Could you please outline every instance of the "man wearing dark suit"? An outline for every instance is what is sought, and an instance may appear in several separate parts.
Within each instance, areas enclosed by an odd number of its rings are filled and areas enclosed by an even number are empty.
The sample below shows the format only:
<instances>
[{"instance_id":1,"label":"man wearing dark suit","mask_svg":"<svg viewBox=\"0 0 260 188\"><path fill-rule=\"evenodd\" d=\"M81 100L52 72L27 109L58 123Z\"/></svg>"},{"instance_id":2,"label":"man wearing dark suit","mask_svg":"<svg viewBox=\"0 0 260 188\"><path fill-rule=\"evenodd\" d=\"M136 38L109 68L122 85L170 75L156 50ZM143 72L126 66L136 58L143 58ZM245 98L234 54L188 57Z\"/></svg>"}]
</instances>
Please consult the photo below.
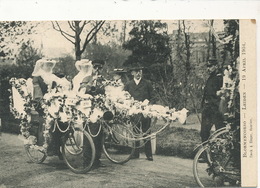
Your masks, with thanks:
<instances>
[{"instance_id":1,"label":"man wearing dark suit","mask_svg":"<svg viewBox=\"0 0 260 188\"><path fill-rule=\"evenodd\" d=\"M217 95L217 93L221 88L223 84L223 79L221 74L218 74L218 65L217 60L212 58L208 61L207 68L208 66L208 71L210 75L206 82L205 88L204 89L204 93L202 101L202 115L201 130L200 135L203 143L205 141L209 138L210 134L210 130L214 124L216 129L223 127L223 117L219 110L220 98L221 97Z\"/></svg>"},{"instance_id":2,"label":"man wearing dark suit","mask_svg":"<svg viewBox=\"0 0 260 188\"><path fill-rule=\"evenodd\" d=\"M105 93L104 88L102 84L103 79L104 79L101 74L102 69L105 63L103 60L95 60L93 61L92 62L93 68L93 72L92 76L91 76L84 78L81 84L80 89L85 88L85 92L94 96L94 95L103 94ZM95 159L92 167L94 168L101 167L105 167L105 166L100 160L102 152L102 139L103 133L102 128L100 129L101 125L97 123L93 123L89 122L88 126L88 130L91 134L93 140L95 147L96 152L95 155ZM84 155L86 159L86 162L91 160L91 152L84 152ZM86 148L83 148L84 150L86 149L86 151L90 151L90 146L86 139L84 141ZM92 135L96 135L94 136L92 136Z\"/></svg>"},{"instance_id":3,"label":"man wearing dark suit","mask_svg":"<svg viewBox=\"0 0 260 188\"><path fill-rule=\"evenodd\" d=\"M129 92L132 97L136 100L140 101L144 101L146 99L150 101L153 100L153 88L150 82L142 77L143 76L142 67L135 67L131 69L130 68L133 79L128 82L125 86L125 90ZM142 129L143 132L147 132L149 134L148 129L150 128L151 124L151 119L147 117L146 119L142 114L138 114L136 118L140 120L138 123L137 127ZM143 141L145 141L145 153L148 161L153 161L151 145L151 141L150 138ZM140 141L136 141L136 149L133 158L139 158L139 152ZM134 130L137 132L138 134L138 130Z\"/></svg>"}]
</instances>

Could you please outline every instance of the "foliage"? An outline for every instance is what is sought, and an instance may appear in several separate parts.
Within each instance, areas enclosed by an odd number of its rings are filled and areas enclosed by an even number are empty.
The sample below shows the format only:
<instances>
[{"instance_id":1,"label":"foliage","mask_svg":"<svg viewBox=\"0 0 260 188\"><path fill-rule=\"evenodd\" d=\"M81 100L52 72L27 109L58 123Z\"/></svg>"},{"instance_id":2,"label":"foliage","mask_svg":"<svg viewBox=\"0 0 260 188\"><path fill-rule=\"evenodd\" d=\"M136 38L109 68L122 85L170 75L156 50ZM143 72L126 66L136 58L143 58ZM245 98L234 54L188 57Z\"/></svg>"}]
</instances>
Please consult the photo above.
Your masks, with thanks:
<instances>
[{"instance_id":1,"label":"foliage","mask_svg":"<svg viewBox=\"0 0 260 188\"><path fill-rule=\"evenodd\" d=\"M131 53L130 51L126 50L125 50L120 46L113 43L113 44L108 45L104 45L100 43L96 43L98 44L89 44L87 47L85 52L82 56L83 58L87 58L91 60L97 59L101 59L105 60L106 63L104 67L104 74L106 77L110 77L111 75L108 74L115 68L122 68L123 66L123 64L127 58Z\"/></svg>"},{"instance_id":2,"label":"foliage","mask_svg":"<svg viewBox=\"0 0 260 188\"><path fill-rule=\"evenodd\" d=\"M226 62L226 64L230 64L232 66L237 66L232 63L235 62L239 56L239 21L237 20L224 20L225 30L225 31L224 37L232 36L232 41L231 39L228 43L224 44L224 47L222 53L223 60L230 59L230 61L228 62ZM226 57L229 56L229 58Z\"/></svg>"},{"instance_id":3,"label":"foliage","mask_svg":"<svg viewBox=\"0 0 260 188\"><path fill-rule=\"evenodd\" d=\"M16 64L19 66L27 66L32 71L36 61L42 57L42 55L40 51L32 46L32 43L34 43L30 40L27 41L22 43L20 48L18 52L18 55L16 55Z\"/></svg>"},{"instance_id":4,"label":"foliage","mask_svg":"<svg viewBox=\"0 0 260 188\"><path fill-rule=\"evenodd\" d=\"M226 74L224 78L230 81L227 82L229 83L225 83L225 87L221 91L224 98L226 102L227 112L229 116L234 116L235 120L239 120L240 118L240 105L239 84L240 80L239 79L239 29L239 20L224 20L225 28L226 33L225 33L224 37L229 37L232 39L227 43L225 43L223 49L222 54L225 58L230 60L223 63L223 69L225 69Z\"/></svg>"},{"instance_id":5,"label":"foliage","mask_svg":"<svg viewBox=\"0 0 260 188\"><path fill-rule=\"evenodd\" d=\"M23 43L27 41L26 36L31 34L35 32L34 30L35 24L34 22L16 21L2 21L4 22L0 22L0 49L1 47L0 53L0 57L4 57L7 59L13 58L13 57L16 53L16 49Z\"/></svg>"},{"instance_id":6,"label":"foliage","mask_svg":"<svg viewBox=\"0 0 260 188\"><path fill-rule=\"evenodd\" d=\"M55 72L53 73L60 74L66 76L66 77L70 82L72 79L77 73L78 72L75 66L75 58L69 55L67 55L67 56L59 58L58 61L58 62L55 67L53 71Z\"/></svg>"},{"instance_id":7,"label":"foliage","mask_svg":"<svg viewBox=\"0 0 260 188\"><path fill-rule=\"evenodd\" d=\"M169 61L170 50L168 42L169 42L169 37L166 32L167 27L166 23L163 23L159 21L132 21L133 28L130 32L131 39L123 45L124 48L132 51L132 55L130 55L128 59L124 64L127 65L138 62L144 66L149 67L155 64L165 64Z\"/></svg>"}]
</instances>

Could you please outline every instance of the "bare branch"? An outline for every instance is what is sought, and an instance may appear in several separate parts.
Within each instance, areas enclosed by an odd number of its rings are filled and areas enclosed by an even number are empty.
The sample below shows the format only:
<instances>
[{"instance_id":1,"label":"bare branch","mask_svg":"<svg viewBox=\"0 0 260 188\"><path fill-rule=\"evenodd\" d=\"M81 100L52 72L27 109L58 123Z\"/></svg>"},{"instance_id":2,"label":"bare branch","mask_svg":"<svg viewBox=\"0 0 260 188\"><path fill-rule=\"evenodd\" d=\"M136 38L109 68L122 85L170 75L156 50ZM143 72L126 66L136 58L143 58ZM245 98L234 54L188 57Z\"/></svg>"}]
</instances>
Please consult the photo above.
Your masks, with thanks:
<instances>
[{"instance_id":1,"label":"bare branch","mask_svg":"<svg viewBox=\"0 0 260 188\"><path fill-rule=\"evenodd\" d=\"M75 28L70 21L68 21L69 27L75 32L76 31ZM73 21L72 20L72 22L73 22Z\"/></svg>"},{"instance_id":2,"label":"bare branch","mask_svg":"<svg viewBox=\"0 0 260 188\"><path fill-rule=\"evenodd\" d=\"M84 21L82 26L85 24L86 25L92 22L90 21L92 20L85 21L87 20Z\"/></svg>"},{"instance_id":3,"label":"bare branch","mask_svg":"<svg viewBox=\"0 0 260 188\"><path fill-rule=\"evenodd\" d=\"M82 26L81 27L79 31L79 35L80 35L84 28L87 23L86 21L84 21ZM89 21L87 22L89 23Z\"/></svg>"},{"instance_id":4,"label":"bare branch","mask_svg":"<svg viewBox=\"0 0 260 188\"><path fill-rule=\"evenodd\" d=\"M55 21L60 31L66 35L72 38L74 38L74 36L62 30L60 26L57 21Z\"/></svg>"},{"instance_id":5,"label":"bare branch","mask_svg":"<svg viewBox=\"0 0 260 188\"><path fill-rule=\"evenodd\" d=\"M69 41L73 44L75 45L75 41L74 43L70 38L67 37L69 36L75 39L75 37L66 33L67 32L62 31L57 21L55 21L56 25L57 25L58 29L56 28L54 23L52 22L53 29L61 33L62 37L63 36Z\"/></svg>"},{"instance_id":6,"label":"bare branch","mask_svg":"<svg viewBox=\"0 0 260 188\"><path fill-rule=\"evenodd\" d=\"M93 38L101 28L105 22L106 21L101 21L95 25L87 35L82 49L81 52L82 53L83 53L87 45Z\"/></svg>"},{"instance_id":7,"label":"bare branch","mask_svg":"<svg viewBox=\"0 0 260 188\"><path fill-rule=\"evenodd\" d=\"M73 28L75 28L75 25L73 20L71 23Z\"/></svg>"}]
</instances>

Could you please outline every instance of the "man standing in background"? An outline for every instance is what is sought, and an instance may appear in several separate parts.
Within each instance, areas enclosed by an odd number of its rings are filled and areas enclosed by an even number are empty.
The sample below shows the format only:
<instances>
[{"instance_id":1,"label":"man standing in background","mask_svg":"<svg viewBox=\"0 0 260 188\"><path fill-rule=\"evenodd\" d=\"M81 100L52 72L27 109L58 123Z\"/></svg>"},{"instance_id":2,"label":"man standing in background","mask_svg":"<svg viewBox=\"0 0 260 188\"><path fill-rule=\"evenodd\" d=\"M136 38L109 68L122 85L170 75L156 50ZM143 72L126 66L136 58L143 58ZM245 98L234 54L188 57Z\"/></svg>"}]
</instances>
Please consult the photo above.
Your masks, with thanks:
<instances>
[{"instance_id":1,"label":"man standing in background","mask_svg":"<svg viewBox=\"0 0 260 188\"><path fill-rule=\"evenodd\" d=\"M142 70L143 68L137 65L137 66L130 69L133 79L128 82L125 86L125 90L129 92L132 97L136 100L141 101L148 100L153 103L153 88L150 82L147 80L143 78L143 74ZM141 128L143 130L141 130L144 134L146 131L148 135L150 133L148 131L151 125L151 118L148 117L144 117L142 114L138 114L136 118L139 120L136 126L137 129L133 130L138 134ZM151 143L151 139L149 138L144 140L145 144L145 153L148 161L153 161ZM140 152L140 141L136 141L136 149L133 158L139 158ZM147 135L143 135L146 136L148 136Z\"/></svg>"},{"instance_id":2,"label":"man standing in background","mask_svg":"<svg viewBox=\"0 0 260 188\"><path fill-rule=\"evenodd\" d=\"M221 88L223 84L223 80L222 75L218 73L218 63L216 59L213 58L208 60L207 67L208 67L208 71L210 75L206 82L205 88L204 89L204 93L202 101L202 115L201 130L200 135L203 143L205 141L209 138L210 134L210 131L213 125L215 125L216 130L222 127L223 127L223 115L220 113L219 108L220 100L220 96L217 95L217 90L218 92Z\"/></svg>"}]
</instances>

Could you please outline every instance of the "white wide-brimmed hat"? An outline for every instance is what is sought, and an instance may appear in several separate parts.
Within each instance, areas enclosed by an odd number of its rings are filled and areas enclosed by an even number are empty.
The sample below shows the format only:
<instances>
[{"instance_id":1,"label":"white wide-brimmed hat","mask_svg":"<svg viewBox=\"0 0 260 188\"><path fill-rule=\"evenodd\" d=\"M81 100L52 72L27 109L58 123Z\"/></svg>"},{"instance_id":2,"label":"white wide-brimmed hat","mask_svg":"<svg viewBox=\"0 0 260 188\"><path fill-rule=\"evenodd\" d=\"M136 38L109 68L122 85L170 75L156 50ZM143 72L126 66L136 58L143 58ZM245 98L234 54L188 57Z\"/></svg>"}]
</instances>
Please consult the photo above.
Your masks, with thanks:
<instances>
[{"instance_id":1,"label":"white wide-brimmed hat","mask_svg":"<svg viewBox=\"0 0 260 188\"><path fill-rule=\"evenodd\" d=\"M43 64L46 63L53 63L53 67L51 68L55 68L54 67L57 62L58 61L56 61L53 59L45 58L41 58L43 59L40 59L37 61L36 62L33 73L32 72L32 76L39 76L39 73Z\"/></svg>"},{"instance_id":2,"label":"white wide-brimmed hat","mask_svg":"<svg viewBox=\"0 0 260 188\"><path fill-rule=\"evenodd\" d=\"M76 61L75 65L78 71L80 71L80 66L89 66L89 69L92 69L93 65L92 67L92 61L91 61L88 59L83 59Z\"/></svg>"}]
</instances>

